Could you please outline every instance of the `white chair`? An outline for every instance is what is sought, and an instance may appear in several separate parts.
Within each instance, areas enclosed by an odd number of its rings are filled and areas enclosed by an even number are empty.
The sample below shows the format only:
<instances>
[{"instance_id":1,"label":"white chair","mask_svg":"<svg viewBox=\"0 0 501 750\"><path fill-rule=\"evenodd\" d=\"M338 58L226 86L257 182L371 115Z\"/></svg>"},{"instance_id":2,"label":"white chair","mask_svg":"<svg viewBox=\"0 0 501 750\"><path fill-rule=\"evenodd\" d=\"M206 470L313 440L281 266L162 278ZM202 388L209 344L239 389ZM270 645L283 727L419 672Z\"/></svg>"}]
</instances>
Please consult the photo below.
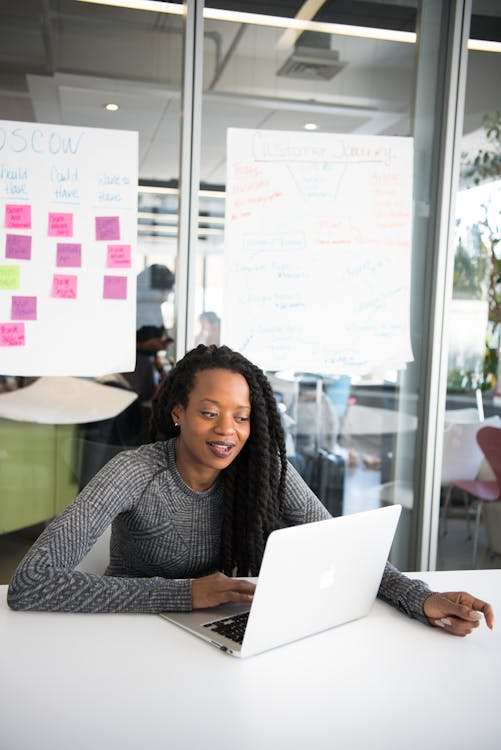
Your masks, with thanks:
<instances>
[{"instance_id":1,"label":"white chair","mask_svg":"<svg viewBox=\"0 0 501 750\"><path fill-rule=\"evenodd\" d=\"M109 526L89 551L76 568L76 570L84 572L94 573L103 575L109 563L109 552L111 533L111 526Z\"/></svg>"},{"instance_id":2,"label":"white chair","mask_svg":"<svg viewBox=\"0 0 501 750\"><path fill-rule=\"evenodd\" d=\"M484 456L476 439L477 432L484 426L501 427L501 419L497 415L486 419L482 422L464 422L446 421L444 433L441 484L446 489L444 498L443 513L443 534L447 534L447 517L454 480L473 480L477 478L484 461ZM465 504L468 538L471 538L469 515L469 504L465 498Z\"/></svg>"}]
</instances>

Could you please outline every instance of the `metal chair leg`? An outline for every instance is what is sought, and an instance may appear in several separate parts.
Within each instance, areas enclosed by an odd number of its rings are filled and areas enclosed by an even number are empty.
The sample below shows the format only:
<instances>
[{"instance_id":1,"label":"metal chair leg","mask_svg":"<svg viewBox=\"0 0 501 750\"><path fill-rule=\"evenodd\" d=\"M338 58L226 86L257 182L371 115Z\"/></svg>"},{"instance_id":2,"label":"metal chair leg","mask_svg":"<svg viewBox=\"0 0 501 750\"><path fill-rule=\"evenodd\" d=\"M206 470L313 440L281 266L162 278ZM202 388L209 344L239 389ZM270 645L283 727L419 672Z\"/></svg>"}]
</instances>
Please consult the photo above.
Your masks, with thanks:
<instances>
[{"instance_id":1,"label":"metal chair leg","mask_svg":"<svg viewBox=\"0 0 501 750\"><path fill-rule=\"evenodd\" d=\"M447 524L448 510L453 487L449 485L446 491L444 499L443 510L442 522L443 528L443 536L447 535Z\"/></svg>"},{"instance_id":2,"label":"metal chair leg","mask_svg":"<svg viewBox=\"0 0 501 750\"><path fill-rule=\"evenodd\" d=\"M473 564L475 568L477 564L478 541L480 520L480 516L482 511L482 503L479 501L477 501L476 517L475 522L475 529L473 547Z\"/></svg>"},{"instance_id":3,"label":"metal chair leg","mask_svg":"<svg viewBox=\"0 0 501 750\"><path fill-rule=\"evenodd\" d=\"M470 515L469 511L470 505L470 497L468 493L463 489L463 497L465 510L466 514L467 528L467 539L471 541L471 536Z\"/></svg>"}]
</instances>

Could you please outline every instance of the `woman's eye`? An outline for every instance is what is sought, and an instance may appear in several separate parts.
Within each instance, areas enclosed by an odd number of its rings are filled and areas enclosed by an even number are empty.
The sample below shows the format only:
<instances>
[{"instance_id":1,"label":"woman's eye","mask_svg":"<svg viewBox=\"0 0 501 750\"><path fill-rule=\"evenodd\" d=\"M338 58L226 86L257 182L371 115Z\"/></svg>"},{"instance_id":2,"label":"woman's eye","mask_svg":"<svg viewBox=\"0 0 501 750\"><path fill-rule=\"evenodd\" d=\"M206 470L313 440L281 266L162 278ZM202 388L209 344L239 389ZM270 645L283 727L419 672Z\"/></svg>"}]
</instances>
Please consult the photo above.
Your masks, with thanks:
<instances>
[{"instance_id":1,"label":"woman's eye","mask_svg":"<svg viewBox=\"0 0 501 750\"><path fill-rule=\"evenodd\" d=\"M248 422L249 421L249 417L247 416L241 416L236 418L236 421L240 423Z\"/></svg>"},{"instance_id":2,"label":"woman's eye","mask_svg":"<svg viewBox=\"0 0 501 750\"><path fill-rule=\"evenodd\" d=\"M201 413L204 417L213 418L217 416L216 413L208 411L202 411Z\"/></svg>"}]
</instances>

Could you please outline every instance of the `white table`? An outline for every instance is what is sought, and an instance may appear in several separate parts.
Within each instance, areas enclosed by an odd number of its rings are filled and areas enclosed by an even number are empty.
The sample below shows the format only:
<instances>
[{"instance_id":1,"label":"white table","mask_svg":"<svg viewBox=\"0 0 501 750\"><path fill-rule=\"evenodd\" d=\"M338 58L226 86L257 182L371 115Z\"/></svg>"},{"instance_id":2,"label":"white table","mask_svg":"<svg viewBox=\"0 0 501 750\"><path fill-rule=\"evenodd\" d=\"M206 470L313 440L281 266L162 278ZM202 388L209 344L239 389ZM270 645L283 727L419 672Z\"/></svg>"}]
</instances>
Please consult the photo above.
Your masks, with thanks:
<instances>
[{"instance_id":1,"label":"white table","mask_svg":"<svg viewBox=\"0 0 501 750\"><path fill-rule=\"evenodd\" d=\"M272 750L419 750L499 750L501 746L501 624L492 632L483 625L466 639L455 638L411 620L378 601L367 618L246 660L230 657L153 615L94 615L15 613L6 608L6 587L0 587L0 746L5 750L135 750L169 748L173 750ZM438 590L466 589L490 601L501 616L501 570L420 573Z\"/></svg>"}]
</instances>

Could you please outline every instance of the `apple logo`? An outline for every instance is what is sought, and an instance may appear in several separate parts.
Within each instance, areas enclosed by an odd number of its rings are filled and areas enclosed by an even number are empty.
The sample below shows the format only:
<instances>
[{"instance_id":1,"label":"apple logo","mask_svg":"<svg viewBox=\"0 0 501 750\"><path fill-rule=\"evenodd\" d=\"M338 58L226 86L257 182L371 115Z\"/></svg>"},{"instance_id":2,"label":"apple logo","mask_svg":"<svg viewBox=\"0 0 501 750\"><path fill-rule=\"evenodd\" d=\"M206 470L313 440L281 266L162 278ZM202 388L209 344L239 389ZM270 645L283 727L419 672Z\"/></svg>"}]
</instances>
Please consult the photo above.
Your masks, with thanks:
<instances>
[{"instance_id":1,"label":"apple logo","mask_svg":"<svg viewBox=\"0 0 501 750\"><path fill-rule=\"evenodd\" d=\"M333 585L334 581L335 573L336 572L334 564L332 564L322 572L320 578L320 589L325 589L329 588Z\"/></svg>"}]
</instances>

